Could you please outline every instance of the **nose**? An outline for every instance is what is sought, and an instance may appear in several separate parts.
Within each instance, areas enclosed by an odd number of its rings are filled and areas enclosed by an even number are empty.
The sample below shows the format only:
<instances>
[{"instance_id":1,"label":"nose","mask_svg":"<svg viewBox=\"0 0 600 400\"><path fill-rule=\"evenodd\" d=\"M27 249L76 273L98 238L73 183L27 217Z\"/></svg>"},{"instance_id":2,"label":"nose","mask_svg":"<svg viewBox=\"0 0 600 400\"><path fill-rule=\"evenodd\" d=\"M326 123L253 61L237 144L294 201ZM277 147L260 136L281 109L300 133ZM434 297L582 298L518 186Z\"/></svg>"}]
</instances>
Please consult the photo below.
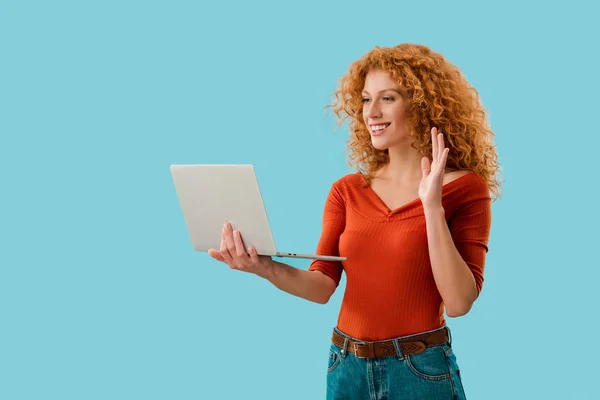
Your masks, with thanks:
<instances>
[{"instance_id":1,"label":"nose","mask_svg":"<svg viewBox=\"0 0 600 400\"><path fill-rule=\"evenodd\" d=\"M366 109L364 114L367 118L372 119L376 119L381 117L381 107L380 107L378 102L370 102L372 103L366 105Z\"/></svg>"}]
</instances>

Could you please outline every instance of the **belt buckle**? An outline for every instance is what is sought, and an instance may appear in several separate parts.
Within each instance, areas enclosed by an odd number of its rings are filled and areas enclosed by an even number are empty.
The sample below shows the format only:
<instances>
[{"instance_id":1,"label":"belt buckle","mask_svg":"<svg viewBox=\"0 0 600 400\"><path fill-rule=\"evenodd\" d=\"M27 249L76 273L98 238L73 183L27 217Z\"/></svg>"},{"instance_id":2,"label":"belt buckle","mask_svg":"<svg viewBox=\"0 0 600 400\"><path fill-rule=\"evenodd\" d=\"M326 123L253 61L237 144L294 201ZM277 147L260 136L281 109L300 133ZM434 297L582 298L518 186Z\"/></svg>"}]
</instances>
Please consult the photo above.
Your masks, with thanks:
<instances>
[{"instance_id":1,"label":"belt buckle","mask_svg":"<svg viewBox=\"0 0 600 400\"><path fill-rule=\"evenodd\" d=\"M368 342L358 343L358 346L367 346L368 350L368 355L363 357L358 356L358 351L357 342L353 342L354 353L357 358L369 358L371 353L375 354L374 343Z\"/></svg>"},{"instance_id":2,"label":"belt buckle","mask_svg":"<svg viewBox=\"0 0 600 400\"><path fill-rule=\"evenodd\" d=\"M368 358L366 357L360 357L358 354L357 342L353 342L353 347L355 356L358 358ZM362 345L365 343L360 343L360 345Z\"/></svg>"}]
</instances>

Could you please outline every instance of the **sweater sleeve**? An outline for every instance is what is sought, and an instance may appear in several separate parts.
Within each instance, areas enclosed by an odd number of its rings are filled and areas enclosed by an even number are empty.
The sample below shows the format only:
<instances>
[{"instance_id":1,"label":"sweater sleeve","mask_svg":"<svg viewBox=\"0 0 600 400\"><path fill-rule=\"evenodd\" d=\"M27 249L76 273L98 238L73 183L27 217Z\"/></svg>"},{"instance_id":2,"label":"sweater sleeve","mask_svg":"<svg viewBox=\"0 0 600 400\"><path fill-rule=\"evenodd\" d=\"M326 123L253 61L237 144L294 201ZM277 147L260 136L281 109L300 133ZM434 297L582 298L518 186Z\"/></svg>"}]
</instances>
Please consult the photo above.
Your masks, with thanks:
<instances>
[{"instance_id":1,"label":"sweater sleeve","mask_svg":"<svg viewBox=\"0 0 600 400\"><path fill-rule=\"evenodd\" d=\"M449 226L454 243L459 253L470 269L474 276L477 288L477 294L481 293L484 277L484 267L487 252L491 226L491 199L488 192L487 184L480 184L474 185L464 203L460 205L455 213L449 221Z\"/></svg>"},{"instance_id":2,"label":"sweater sleeve","mask_svg":"<svg viewBox=\"0 0 600 400\"><path fill-rule=\"evenodd\" d=\"M321 236L317 248L316 255L325 255L340 256L339 251L339 242L340 236L345 228L345 220L346 216L344 200L334 184L331 188L325 203ZM342 262L338 261L330 261L314 260L308 268L309 271L318 270L331 278L335 283L337 288L341 279L341 275L343 270Z\"/></svg>"}]
</instances>

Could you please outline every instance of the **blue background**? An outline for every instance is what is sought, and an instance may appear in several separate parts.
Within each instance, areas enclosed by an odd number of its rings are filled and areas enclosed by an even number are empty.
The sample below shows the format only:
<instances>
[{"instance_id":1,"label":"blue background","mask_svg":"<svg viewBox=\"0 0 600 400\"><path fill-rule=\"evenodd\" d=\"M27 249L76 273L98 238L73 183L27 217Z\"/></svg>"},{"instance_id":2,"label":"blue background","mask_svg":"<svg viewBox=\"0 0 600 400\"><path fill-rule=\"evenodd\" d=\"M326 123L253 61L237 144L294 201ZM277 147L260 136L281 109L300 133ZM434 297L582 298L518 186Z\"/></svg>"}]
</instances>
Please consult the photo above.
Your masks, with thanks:
<instances>
[{"instance_id":1,"label":"blue background","mask_svg":"<svg viewBox=\"0 0 600 400\"><path fill-rule=\"evenodd\" d=\"M333 132L337 121L323 110L349 64L374 47L409 42L427 45L458 66L477 89L489 114L504 175L503 197L493 204L493 222L483 292L468 315L448 321L469 399L591 399L597 391L598 349L596 338L598 263L598 129L593 116L598 114L597 10L583 2L513 4L386 2L227 2L206 4L192 1L0 1L0 202L0 399L324 399L328 349L346 281L324 307L287 294L256 276L234 270L192 249L169 171L170 163L254 163L279 250L313 253L319 240L324 203L331 183L353 170L346 164L346 128ZM308 269L309 260L278 259L299 268Z\"/></svg>"}]
</instances>

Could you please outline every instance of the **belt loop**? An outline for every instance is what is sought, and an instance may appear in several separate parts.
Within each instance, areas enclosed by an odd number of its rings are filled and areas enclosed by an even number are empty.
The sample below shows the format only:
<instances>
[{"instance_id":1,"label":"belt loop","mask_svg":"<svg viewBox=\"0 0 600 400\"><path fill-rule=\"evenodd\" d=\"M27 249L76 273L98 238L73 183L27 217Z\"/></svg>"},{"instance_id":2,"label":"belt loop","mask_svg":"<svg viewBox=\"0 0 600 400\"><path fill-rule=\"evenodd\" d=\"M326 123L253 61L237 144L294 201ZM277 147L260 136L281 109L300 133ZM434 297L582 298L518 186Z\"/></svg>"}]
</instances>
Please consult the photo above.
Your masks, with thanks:
<instances>
[{"instance_id":1,"label":"belt loop","mask_svg":"<svg viewBox=\"0 0 600 400\"><path fill-rule=\"evenodd\" d=\"M347 355L347 353L348 339L344 334L344 342L343 347L340 353L341 353L342 358L345 358Z\"/></svg>"},{"instance_id":2,"label":"belt loop","mask_svg":"<svg viewBox=\"0 0 600 400\"><path fill-rule=\"evenodd\" d=\"M404 359L404 355L403 355L399 345L399 343L397 339L394 339L393 342L397 355L398 360L402 360Z\"/></svg>"},{"instance_id":3,"label":"belt loop","mask_svg":"<svg viewBox=\"0 0 600 400\"><path fill-rule=\"evenodd\" d=\"M449 345L451 348L452 342L452 337L451 332L449 328L449 327L446 326L447 332L448 332L448 336L449 340L448 338Z\"/></svg>"}]
</instances>

